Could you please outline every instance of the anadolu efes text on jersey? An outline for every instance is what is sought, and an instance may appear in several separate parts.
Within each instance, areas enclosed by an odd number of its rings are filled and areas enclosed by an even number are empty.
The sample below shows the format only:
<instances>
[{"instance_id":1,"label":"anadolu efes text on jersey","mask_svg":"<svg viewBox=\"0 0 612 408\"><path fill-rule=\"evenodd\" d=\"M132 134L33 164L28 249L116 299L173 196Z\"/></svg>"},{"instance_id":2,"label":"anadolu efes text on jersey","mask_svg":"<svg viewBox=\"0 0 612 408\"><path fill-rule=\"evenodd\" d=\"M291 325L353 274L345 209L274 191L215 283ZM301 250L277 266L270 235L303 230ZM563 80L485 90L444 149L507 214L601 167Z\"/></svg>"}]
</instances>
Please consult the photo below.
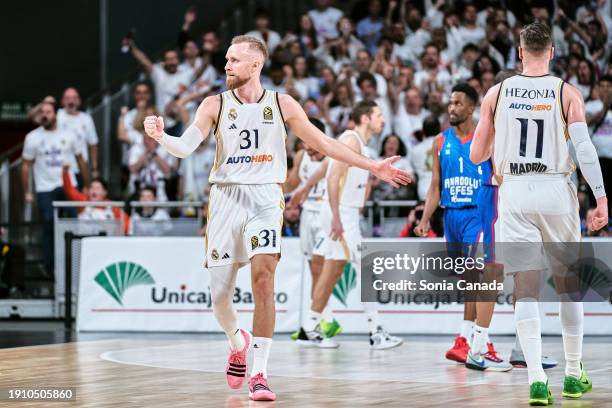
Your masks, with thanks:
<instances>
[{"instance_id":1,"label":"anadolu efes text on jersey","mask_svg":"<svg viewBox=\"0 0 612 408\"><path fill-rule=\"evenodd\" d=\"M483 169L481 165L475 165L470 159L470 150L473 134L462 140L457 137L452 127L445 130L437 141L436 149L440 160L441 180L441 205L446 208L458 208L478 205L477 204L479 189L484 178L491 178L483 174Z\"/></svg>"},{"instance_id":2,"label":"anadolu efes text on jersey","mask_svg":"<svg viewBox=\"0 0 612 408\"><path fill-rule=\"evenodd\" d=\"M549 75L535 77L516 75L501 82L494 115L495 139L494 159L496 174L504 175L570 174L576 167L569 155L566 119L562 107L562 96L564 81L559 78Z\"/></svg>"},{"instance_id":3,"label":"anadolu efes text on jersey","mask_svg":"<svg viewBox=\"0 0 612 408\"><path fill-rule=\"evenodd\" d=\"M247 104L242 102L232 90L221 93L221 105L215 130L216 146L215 162L209 178L210 183L225 184L258 184L281 183L285 181L287 173L287 163L285 143L286 135L286 130L278 99L278 95L275 91L264 90L262 95L256 103Z\"/></svg>"}]
</instances>

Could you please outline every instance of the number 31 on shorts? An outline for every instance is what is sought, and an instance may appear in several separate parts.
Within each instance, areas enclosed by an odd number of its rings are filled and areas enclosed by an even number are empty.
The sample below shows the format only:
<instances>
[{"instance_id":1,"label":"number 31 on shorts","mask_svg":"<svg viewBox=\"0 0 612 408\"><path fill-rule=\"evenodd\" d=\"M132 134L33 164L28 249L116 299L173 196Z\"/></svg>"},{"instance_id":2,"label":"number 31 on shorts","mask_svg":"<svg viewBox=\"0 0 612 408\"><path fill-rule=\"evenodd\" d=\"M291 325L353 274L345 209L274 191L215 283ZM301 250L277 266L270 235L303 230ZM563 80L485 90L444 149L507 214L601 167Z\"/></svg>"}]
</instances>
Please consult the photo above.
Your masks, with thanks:
<instances>
[{"instance_id":1,"label":"number 31 on shorts","mask_svg":"<svg viewBox=\"0 0 612 408\"><path fill-rule=\"evenodd\" d=\"M260 248L268 247L270 244L273 248L277 246L277 231L273 229L265 229L260 231L258 235L253 235L251 238L251 246L253 250L259 247Z\"/></svg>"}]
</instances>

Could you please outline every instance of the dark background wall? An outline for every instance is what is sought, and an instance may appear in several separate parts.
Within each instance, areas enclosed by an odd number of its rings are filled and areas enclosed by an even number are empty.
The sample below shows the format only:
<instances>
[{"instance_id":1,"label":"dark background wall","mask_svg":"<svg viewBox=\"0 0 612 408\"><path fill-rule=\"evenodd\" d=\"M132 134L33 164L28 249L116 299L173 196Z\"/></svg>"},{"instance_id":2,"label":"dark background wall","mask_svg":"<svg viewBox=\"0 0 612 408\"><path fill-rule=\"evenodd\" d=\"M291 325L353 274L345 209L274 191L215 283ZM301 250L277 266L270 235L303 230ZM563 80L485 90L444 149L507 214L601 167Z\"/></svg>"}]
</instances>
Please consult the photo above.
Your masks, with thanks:
<instances>
[{"instance_id":1,"label":"dark background wall","mask_svg":"<svg viewBox=\"0 0 612 408\"><path fill-rule=\"evenodd\" d=\"M76 86L86 98L100 90L100 0L41 1L24 0L3 2L0 14L0 101L37 101L48 94L58 96L66 86ZM197 6L198 16L192 28L193 32L197 33L217 27L220 21L245 1L238 0L209 1L203 0L172 0L160 1L132 0L108 0L108 84L119 83L138 69L131 55L120 53L121 39L131 28L136 30L135 38L139 47L153 56L158 56L163 48L175 45L178 32L182 24L185 10L191 6Z\"/></svg>"}]
</instances>

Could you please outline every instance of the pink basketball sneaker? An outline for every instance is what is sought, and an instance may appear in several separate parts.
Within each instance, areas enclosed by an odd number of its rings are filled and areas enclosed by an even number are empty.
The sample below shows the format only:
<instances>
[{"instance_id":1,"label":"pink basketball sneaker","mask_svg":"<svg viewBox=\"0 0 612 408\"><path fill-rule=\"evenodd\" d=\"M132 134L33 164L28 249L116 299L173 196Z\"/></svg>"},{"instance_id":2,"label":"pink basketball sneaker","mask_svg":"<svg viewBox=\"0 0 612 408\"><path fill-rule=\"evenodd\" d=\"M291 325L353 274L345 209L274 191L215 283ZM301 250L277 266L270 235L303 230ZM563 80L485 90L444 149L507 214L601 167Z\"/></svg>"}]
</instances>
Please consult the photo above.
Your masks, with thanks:
<instances>
[{"instance_id":1,"label":"pink basketball sneaker","mask_svg":"<svg viewBox=\"0 0 612 408\"><path fill-rule=\"evenodd\" d=\"M267 380L262 373L259 373L253 377L249 381L249 398L254 401L276 401L276 394L269 389L268 385Z\"/></svg>"},{"instance_id":2,"label":"pink basketball sneaker","mask_svg":"<svg viewBox=\"0 0 612 408\"><path fill-rule=\"evenodd\" d=\"M226 377L229 387L233 389L237 389L241 388L246 378L247 372L247 355L252 345L253 341L252 334L248 331L240 328L240 332L244 338L245 344L242 350L238 350L230 349L230 353L226 369Z\"/></svg>"}]
</instances>

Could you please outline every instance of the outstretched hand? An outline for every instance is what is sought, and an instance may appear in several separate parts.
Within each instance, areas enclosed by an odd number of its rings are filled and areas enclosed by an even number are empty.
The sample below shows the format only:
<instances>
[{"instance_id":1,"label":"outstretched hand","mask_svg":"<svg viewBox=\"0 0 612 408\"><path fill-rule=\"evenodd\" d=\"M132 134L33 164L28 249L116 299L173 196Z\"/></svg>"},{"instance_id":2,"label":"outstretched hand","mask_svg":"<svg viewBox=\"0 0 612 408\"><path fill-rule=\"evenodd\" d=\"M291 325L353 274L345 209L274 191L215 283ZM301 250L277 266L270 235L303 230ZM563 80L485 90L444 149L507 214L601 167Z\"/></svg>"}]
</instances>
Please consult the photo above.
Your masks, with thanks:
<instances>
[{"instance_id":1,"label":"outstretched hand","mask_svg":"<svg viewBox=\"0 0 612 408\"><path fill-rule=\"evenodd\" d=\"M400 185L407 185L413 181L408 172L399 169L391 165L402 157L398 156L394 156L376 163L373 169L371 170L372 174L396 188L400 187Z\"/></svg>"}]
</instances>

